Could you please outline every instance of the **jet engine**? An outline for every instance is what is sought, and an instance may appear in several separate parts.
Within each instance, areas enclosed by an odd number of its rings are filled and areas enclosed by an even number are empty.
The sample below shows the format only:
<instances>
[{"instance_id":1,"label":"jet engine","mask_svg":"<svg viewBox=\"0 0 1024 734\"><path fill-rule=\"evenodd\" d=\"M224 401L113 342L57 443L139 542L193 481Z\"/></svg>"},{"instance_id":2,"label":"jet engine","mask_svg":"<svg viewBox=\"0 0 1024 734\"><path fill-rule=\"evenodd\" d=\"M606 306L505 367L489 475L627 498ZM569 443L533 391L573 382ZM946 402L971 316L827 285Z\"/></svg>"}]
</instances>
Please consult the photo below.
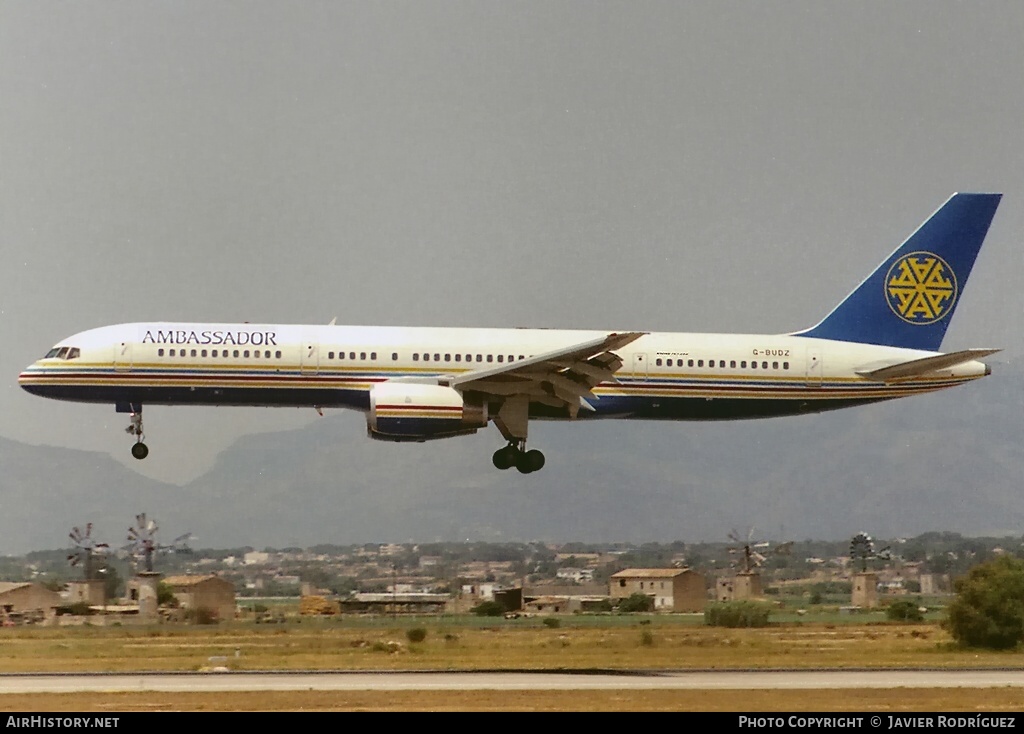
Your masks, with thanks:
<instances>
[{"instance_id":1,"label":"jet engine","mask_svg":"<svg viewBox=\"0 0 1024 734\"><path fill-rule=\"evenodd\" d=\"M370 406L367 415L367 433L373 439L396 442L417 442L473 434L479 429L486 426L488 421L488 409L486 404L467 401L461 393L449 387L429 384L386 382L374 386L370 392Z\"/></svg>"}]
</instances>

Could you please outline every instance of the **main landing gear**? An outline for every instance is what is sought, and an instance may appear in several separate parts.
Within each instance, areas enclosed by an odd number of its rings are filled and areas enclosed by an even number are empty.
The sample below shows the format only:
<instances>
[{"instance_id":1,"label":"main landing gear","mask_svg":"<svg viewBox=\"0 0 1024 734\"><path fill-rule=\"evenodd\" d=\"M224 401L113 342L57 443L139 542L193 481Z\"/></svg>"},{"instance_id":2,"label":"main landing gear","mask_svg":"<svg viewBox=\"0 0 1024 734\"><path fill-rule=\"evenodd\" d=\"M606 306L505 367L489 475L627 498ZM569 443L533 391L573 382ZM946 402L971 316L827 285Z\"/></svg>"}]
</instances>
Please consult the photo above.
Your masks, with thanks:
<instances>
[{"instance_id":1,"label":"main landing gear","mask_svg":"<svg viewBox=\"0 0 1024 734\"><path fill-rule=\"evenodd\" d=\"M136 436L136 442L132 447L131 452L134 458L140 460L144 459L148 456L149 450L147 446L144 442L144 437L142 415L142 406L138 406L130 415L130 424L125 430L128 434Z\"/></svg>"},{"instance_id":2,"label":"main landing gear","mask_svg":"<svg viewBox=\"0 0 1024 734\"><path fill-rule=\"evenodd\" d=\"M545 464L544 454L538 450L526 450L524 441L511 442L506 446L496 451L493 455L492 459L494 466L500 470L506 470L514 466L521 474L527 474L540 470Z\"/></svg>"}]
</instances>

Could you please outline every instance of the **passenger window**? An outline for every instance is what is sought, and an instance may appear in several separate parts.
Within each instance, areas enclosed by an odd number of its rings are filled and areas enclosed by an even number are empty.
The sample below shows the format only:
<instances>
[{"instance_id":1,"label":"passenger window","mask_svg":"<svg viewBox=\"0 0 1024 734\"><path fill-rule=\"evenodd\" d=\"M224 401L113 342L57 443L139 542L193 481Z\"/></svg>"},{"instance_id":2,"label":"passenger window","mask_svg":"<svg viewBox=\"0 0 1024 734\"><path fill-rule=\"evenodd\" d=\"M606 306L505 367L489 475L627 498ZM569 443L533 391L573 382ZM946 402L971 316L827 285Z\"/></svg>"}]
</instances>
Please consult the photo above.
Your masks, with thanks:
<instances>
[{"instance_id":1,"label":"passenger window","mask_svg":"<svg viewBox=\"0 0 1024 734\"><path fill-rule=\"evenodd\" d=\"M437 353L436 352L433 356L434 361L440 361L440 355Z\"/></svg>"},{"instance_id":2,"label":"passenger window","mask_svg":"<svg viewBox=\"0 0 1024 734\"><path fill-rule=\"evenodd\" d=\"M768 367L768 363L767 361L763 361L762 364L762 369L767 369Z\"/></svg>"},{"instance_id":3,"label":"passenger window","mask_svg":"<svg viewBox=\"0 0 1024 734\"><path fill-rule=\"evenodd\" d=\"M269 350L265 350L264 355L265 358L269 359L271 355L271 353Z\"/></svg>"},{"instance_id":4,"label":"passenger window","mask_svg":"<svg viewBox=\"0 0 1024 734\"><path fill-rule=\"evenodd\" d=\"M694 361L693 359L689 359L688 362L688 367L691 367L691 369L694 365Z\"/></svg>"},{"instance_id":5,"label":"passenger window","mask_svg":"<svg viewBox=\"0 0 1024 734\"><path fill-rule=\"evenodd\" d=\"M493 355L489 354L487 356L487 362L489 363L493 362Z\"/></svg>"},{"instance_id":6,"label":"passenger window","mask_svg":"<svg viewBox=\"0 0 1024 734\"><path fill-rule=\"evenodd\" d=\"M333 351L329 351L328 354L328 359L334 360L335 353Z\"/></svg>"},{"instance_id":7,"label":"passenger window","mask_svg":"<svg viewBox=\"0 0 1024 734\"><path fill-rule=\"evenodd\" d=\"M164 349L160 348L162 349L158 349L158 356L163 357L164 355Z\"/></svg>"},{"instance_id":8,"label":"passenger window","mask_svg":"<svg viewBox=\"0 0 1024 734\"><path fill-rule=\"evenodd\" d=\"M366 354L365 352L361 352L360 355L360 360L366 360Z\"/></svg>"},{"instance_id":9,"label":"passenger window","mask_svg":"<svg viewBox=\"0 0 1024 734\"><path fill-rule=\"evenodd\" d=\"M205 349L201 351L201 355L202 357L206 357L207 355L207 349L206 351Z\"/></svg>"},{"instance_id":10,"label":"passenger window","mask_svg":"<svg viewBox=\"0 0 1024 734\"><path fill-rule=\"evenodd\" d=\"M784 370L788 370L789 368L789 362L784 362L783 364L783 368Z\"/></svg>"},{"instance_id":11,"label":"passenger window","mask_svg":"<svg viewBox=\"0 0 1024 734\"><path fill-rule=\"evenodd\" d=\"M392 359L393 361L397 361L398 359L398 353L392 353Z\"/></svg>"},{"instance_id":12,"label":"passenger window","mask_svg":"<svg viewBox=\"0 0 1024 734\"><path fill-rule=\"evenodd\" d=\"M735 360L731 360L730 363L730 368L735 368L736 366L736 362Z\"/></svg>"},{"instance_id":13,"label":"passenger window","mask_svg":"<svg viewBox=\"0 0 1024 734\"><path fill-rule=\"evenodd\" d=\"M779 364L777 361L772 363L772 369L776 370L779 368Z\"/></svg>"},{"instance_id":14,"label":"passenger window","mask_svg":"<svg viewBox=\"0 0 1024 734\"><path fill-rule=\"evenodd\" d=\"M196 357L197 355L197 350L193 349L191 351L191 355L192 357Z\"/></svg>"},{"instance_id":15,"label":"passenger window","mask_svg":"<svg viewBox=\"0 0 1024 734\"><path fill-rule=\"evenodd\" d=\"M524 360L524 356L523 355L519 355L519 358L517 358L521 361Z\"/></svg>"},{"instance_id":16,"label":"passenger window","mask_svg":"<svg viewBox=\"0 0 1024 734\"><path fill-rule=\"evenodd\" d=\"M461 360L461 354L456 354L455 356L455 360L456 362L460 362Z\"/></svg>"},{"instance_id":17,"label":"passenger window","mask_svg":"<svg viewBox=\"0 0 1024 734\"><path fill-rule=\"evenodd\" d=\"M698 360L697 362L697 366L699 367L703 367L704 365L704 361L702 360Z\"/></svg>"},{"instance_id":18,"label":"passenger window","mask_svg":"<svg viewBox=\"0 0 1024 734\"><path fill-rule=\"evenodd\" d=\"M430 354L428 353L424 353L423 356L423 360L425 361L429 361L430 359Z\"/></svg>"},{"instance_id":19,"label":"passenger window","mask_svg":"<svg viewBox=\"0 0 1024 734\"><path fill-rule=\"evenodd\" d=\"M413 361L419 361L419 353L413 353L412 357L413 359Z\"/></svg>"},{"instance_id":20,"label":"passenger window","mask_svg":"<svg viewBox=\"0 0 1024 734\"><path fill-rule=\"evenodd\" d=\"M244 350L243 355L243 357L247 358L251 355L250 354L249 350Z\"/></svg>"},{"instance_id":21,"label":"passenger window","mask_svg":"<svg viewBox=\"0 0 1024 734\"><path fill-rule=\"evenodd\" d=\"M239 357L239 350L235 349L237 350L233 350L233 357L235 358Z\"/></svg>"},{"instance_id":22,"label":"passenger window","mask_svg":"<svg viewBox=\"0 0 1024 734\"><path fill-rule=\"evenodd\" d=\"M725 368L726 365L725 360L720 360L719 363L719 367L721 368Z\"/></svg>"},{"instance_id":23,"label":"passenger window","mask_svg":"<svg viewBox=\"0 0 1024 734\"><path fill-rule=\"evenodd\" d=\"M500 355L500 353L497 357L497 359L499 363L503 363L504 361L504 355Z\"/></svg>"},{"instance_id":24,"label":"passenger window","mask_svg":"<svg viewBox=\"0 0 1024 734\"><path fill-rule=\"evenodd\" d=\"M258 359L260 356L260 351L258 350L254 350L253 353L253 357Z\"/></svg>"},{"instance_id":25,"label":"passenger window","mask_svg":"<svg viewBox=\"0 0 1024 734\"><path fill-rule=\"evenodd\" d=\"M355 352L349 352L349 358L350 360L354 360L356 357Z\"/></svg>"},{"instance_id":26,"label":"passenger window","mask_svg":"<svg viewBox=\"0 0 1024 734\"><path fill-rule=\"evenodd\" d=\"M663 359L660 358L656 359L656 366L662 366L662 360Z\"/></svg>"},{"instance_id":27,"label":"passenger window","mask_svg":"<svg viewBox=\"0 0 1024 734\"><path fill-rule=\"evenodd\" d=\"M444 361L449 362L451 361L451 355L450 353L446 353L444 357Z\"/></svg>"},{"instance_id":28,"label":"passenger window","mask_svg":"<svg viewBox=\"0 0 1024 734\"><path fill-rule=\"evenodd\" d=\"M740 367L745 369L747 366L747 365L746 361L741 361L740 363Z\"/></svg>"},{"instance_id":29,"label":"passenger window","mask_svg":"<svg viewBox=\"0 0 1024 734\"><path fill-rule=\"evenodd\" d=\"M510 363L514 361L514 355L509 355L508 358L508 362L510 362Z\"/></svg>"},{"instance_id":30,"label":"passenger window","mask_svg":"<svg viewBox=\"0 0 1024 734\"><path fill-rule=\"evenodd\" d=\"M280 359L281 357L281 352L282 351L278 350L276 351L275 352L275 358Z\"/></svg>"},{"instance_id":31,"label":"passenger window","mask_svg":"<svg viewBox=\"0 0 1024 734\"><path fill-rule=\"evenodd\" d=\"M482 355L478 354L476 356L476 362L482 362Z\"/></svg>"},{"instance_id":32,"label":"passenger window","mask_svg":"<svg viewBox=\"0 0 1024 734\"><path fill-rule=\"evenodd\" d=\"M377 358L377 353L375 352L371 352L370 357L371 361L375 361Z\"/></svg>"},{"instance_id":33,"label":"passenger window","mask_svg":"<svg viewBox=\"0 0 1024 734\"><path fill-rule=\"evenodd\" d=\"M758 365L759 364L755 361L752 361L750 367L751 365L751 369L756 369Z\"/></svg>"}]
</instances>

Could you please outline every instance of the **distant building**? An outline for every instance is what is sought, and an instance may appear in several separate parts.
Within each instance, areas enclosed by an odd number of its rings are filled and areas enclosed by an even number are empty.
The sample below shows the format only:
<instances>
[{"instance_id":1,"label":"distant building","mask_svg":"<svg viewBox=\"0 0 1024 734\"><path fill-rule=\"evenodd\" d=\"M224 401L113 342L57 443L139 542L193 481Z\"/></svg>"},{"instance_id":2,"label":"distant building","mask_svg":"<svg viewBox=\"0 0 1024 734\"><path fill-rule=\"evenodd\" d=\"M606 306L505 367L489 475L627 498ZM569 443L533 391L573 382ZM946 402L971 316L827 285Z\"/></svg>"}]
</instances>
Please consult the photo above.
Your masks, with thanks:
<instances>
[{"instance_id":1,"label":"distant building","mask_svg":"<svg viewBox=\"0 0 1024 734\"><path fill-rule=\"evenodd\" d=\"M613 574L610 579L609 594L613 600L627 598L636 592L653 597L655 611L676 612L703 612L707 599L704 576L688 568L659 568L657 569L627 569Z\"/></svg>"},{"instance_id":2,"label":"distant building","mask_svg":"<svg viewBox=\"0 0 1024 734\"><path fill-rule=\"evenodd\" d=\"M31 582L0 582L0 622L6 625L34 616L37 620L53 618L56 614L56 608L64 603L59 593L48 589L40 584Z\"/></svg>"},{"instance_id":3,"label":"distant building","mask_svg":"<svg viewBox=\"0 0 1024 734\"><path fill-rule=\"evenodd\" d=\"M215 575L199 576L182 575L184 576L170 576L164 579L164 583L170 588L183 609L209 609L219 621L228 621L234 619L236 607L234 584Z\"/></svg>"},{"instance_id":4,"label":"distant building","mask_svg":"<svg viewBox=\"0 0 1024 734\"><path fill-rule=\"evenodd\" d=\"M728 602L762 598L763 594L760 575L755 572L740 572L734 576L718 578L716 584L716 599L720 602Z\"/></svg>"},{"instance_id":5,"label":"distant building","mask_svg":"<svg viewBox=\"0 0 1024 734\"><path fill-rule=\"evenodd\" d=\"M567 580L580 583L593 581L594 577L595 569L589 568L561 568L556 571L556 578L563 580Z\"/></svg>"}]
</instances>

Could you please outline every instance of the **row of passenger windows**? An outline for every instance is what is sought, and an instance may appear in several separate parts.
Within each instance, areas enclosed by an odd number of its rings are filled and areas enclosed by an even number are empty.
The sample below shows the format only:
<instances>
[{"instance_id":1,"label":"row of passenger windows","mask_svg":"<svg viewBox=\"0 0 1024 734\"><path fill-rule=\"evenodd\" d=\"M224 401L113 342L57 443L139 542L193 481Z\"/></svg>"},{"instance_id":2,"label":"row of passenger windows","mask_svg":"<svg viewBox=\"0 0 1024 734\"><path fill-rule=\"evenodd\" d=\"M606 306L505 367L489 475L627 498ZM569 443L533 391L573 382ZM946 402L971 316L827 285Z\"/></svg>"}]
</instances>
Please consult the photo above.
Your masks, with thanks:
<instances>
[{"instance_id":1,"label":"row of passenger windows","mask_svg":"<svg viewBox=\"0 0 1024 734\"><path fill-rule=\"evenodd\" d=\"M453 354L447 353L443 355L443 361L441 353L422 353L422 361L450 362L462 362L463 358L462 354ZM466 354L464 356L464 362L485 362L492 363L496 361L503 364L506 360L506 355L500 354L496 356L492 354L483 355L479 354ZM516 361L515 355L507 355L507 362L510 363ZM413 353L413 361L420 361L421 355L417 353ZM519 355L518 359L521 360L525 359L524 355Z\"/></svg>"},{"instance_id":2,"label":"row of passenger windows","mask_svg":"<svg viewBox=\"0 0 1024 734\"><path fill-rule=\"evenodd\" d=\"M159 348L157 354L161 357L202 357L225 358L229 357L256 358L271 358L271 350L245 350L169 349ZM516 361L515 355L496 355L468 354L414 353L412 357L413 361L456 362L474 362L500 363ZM377 352L342 352L328 351L327 360L376 361L378 357ZM273 357L278 359L282 358L282 352L278 350L273 353ZM391 359L396 362L399 358L399 353L391 353ZM56 349L46 356L60 356ZM74 349L74 356L78 357L78 350ZM523 355L519 355L518 360L526 359Z\"/></svg>"},{"instance_id":3,"label":"row of passenger windows","mask_svg":"<svg viewBox=\"0 0 1024 734\"><path fill-rule=\"evenodd\" d=\"M412 361L437 362L485 362L492 363L496 361L500 363L516 361L515 355L500 355L464 354L438 353L412 353ZM351 361L358 360L368 360L373 361L377 360L377 353L355 352L339 352L329 351L326 356L330 360L338 359ZM399 358L398 353L392 353L391 359L396 362ZM519 361L526 358L522 355L518 356Z\"/></svg>"},{"instance_id":4,"label":"row of passenger windows","mask_svg":"<svg viewBox=\"0 0 1024 734\"><path fill-rule=\"evenodd\" d=\"M705 367L705 360L701 359L668 359L656 358L656 366L662 366L673 367ZM745 359L740 361L730 360L728 364L730 369L748 369L748 363ZM716 360L707 360L706 367L711 368L716 368ZM717 360L717 368L726 368L726 360ZM752 360L749 364L749 369L758 369L759 363ZM760 369L769 369L769 361L761 361ZM790 370L790 363L786 361L781 363L781 369ZM778 370L780 366L780 362L774 361L771 364L771 369Z\"/></svg>"},{"instance_id":5,"label":"row of passenger windows","mask_svg":"<svg viewBox=\"0 0 1024 734\"><path fill-rule=\"evenodd\" d=\"M270 360L272 353L270 350L232 350L222 349L224 350L170 349L166 352L168 357L216 357L227 358L229 357L258 358L262 357ZM282 355L282 351L278 350L273 353L274 358L280 359ZM161 348L158 351L158 356L162 357L165 356L165 349Z\"/></svg>"}]
</instances>

